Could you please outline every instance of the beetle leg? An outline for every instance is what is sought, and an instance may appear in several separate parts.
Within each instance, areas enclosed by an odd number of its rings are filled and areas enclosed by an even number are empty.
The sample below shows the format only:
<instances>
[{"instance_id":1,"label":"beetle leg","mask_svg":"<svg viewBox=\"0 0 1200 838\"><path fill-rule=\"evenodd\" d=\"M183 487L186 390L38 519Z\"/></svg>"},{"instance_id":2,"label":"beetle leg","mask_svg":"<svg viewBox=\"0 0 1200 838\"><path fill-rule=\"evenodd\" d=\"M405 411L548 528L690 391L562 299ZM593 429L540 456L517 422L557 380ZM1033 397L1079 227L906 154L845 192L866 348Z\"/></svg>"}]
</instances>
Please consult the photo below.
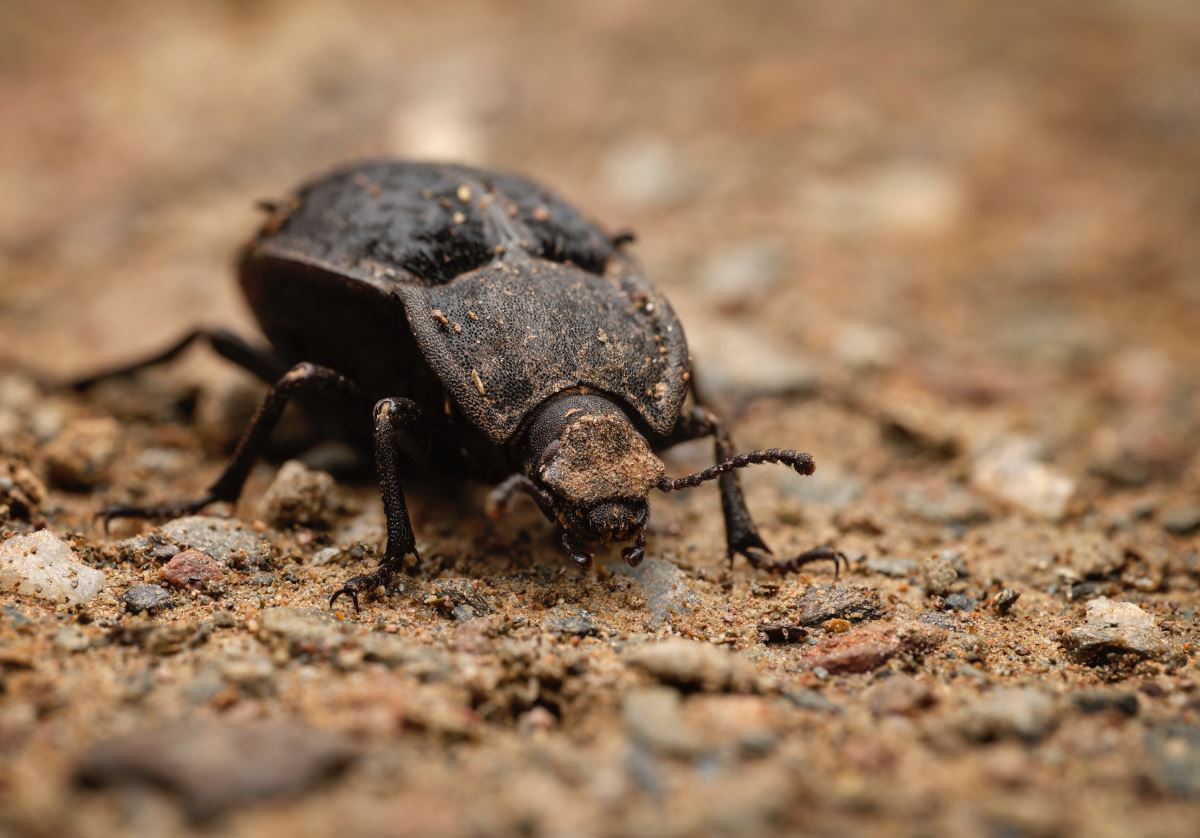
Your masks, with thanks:
<instances>
[{"instance_id":1,"label":"beetle leg","mask_svg":"<svg viewBox=\"0 0 1200 838\"><path fill-rule=\"evenodd\" d=\"M272 431L289 401L299 393L324 391L337 394L348 400L358 395L358 389L350 380L332 370L309 363L302 363L295 366L278 380L264 398L241 439L226 469L201 497L189 500L147 506L111 505L100 512L106 529L109 521L118 517L141 518L167 518L195 512L214 502L236 502L253 465L262 452Z\"/></svg>"},{"instance_id":2,"label":"beetle leg","mask_svg":"<svg viewBox=\"0 0 1200 838\"><path fill-rule=\"evenodd\" d=\"M546 492L538 487L524 474L516 473L507 478L489 492L485 505L485 514L493 521L498 521L503 517L514 495L518 492L528 495L537 505L546 518L551 521L556 520L552 497Z\"/></svg>"},{"instance_id":3,"label":"beetle leg","mask_svg":"<svg viewBox=\"0 0 1200 838\"><path fill-rule=\"evenodd\" d=\"M566 531L562 532L561 543L563 548L568 554L574 564L581 570L586 572L591 567L593 560L593 555L589 552L579 546L574 542Z\"/></svg>"},{"instance_id":4,"label":"beetle leg","mask_svg":"<svg viewBox=\"0 0 1200 838\"><path fill-rule=\"evenodd\" d=\"M252 345L238 335L223 329L198 328L188 333L166 349L151 357L93 374L70 382L69 386L76 391L82 392L103 381L126 376L174 360L197 341L206 341L217 354L251 373L268 384L273 383L287 372L287 365L280 360L268 349Z\"/></svg>"},{"instance_id":5,"label":"beetle leg","mask_svg":"<svg viewBox=\"0 0 1200 838\"><path fill-rule=\"evenodd\" d=\"M357 613L359 609L358 595L387 587L393 575L401 569L405 557L409 555L420 561L400 479L400 450L398 446L398 434L411 438L422 425L421 415L416 403L404 398L384 398L376 404L373 415L376 468L387 524L387 540L384 556L378 568L370 574L354 576L329 598L331 609L341 596L349 596Z\"/></svg>"},{"instance_id":6,"label":"beetle leg","mask_svg":"<svg viewBox=\"0 0 1200 838\"><path fill-rule=\"evenodd\" d=\"M744 556L754 568L775 573L790 573L809 563L828 560L833 562L835 578L846 559L843 553L827 547L817 547L786 561L774 560L772 552L760 535L747 507L739 478L734 468L728 468L719 475L718 482L726 528L728 554L731 562L738 553ZM683 417L668 442L673 443L713 436L715 456L718 464L736 462L731 436L716 415L706 407L696 406ZM798 463L789 462L794 468L805 465L799 459L807 456L792 452L775 452L766 453L793 454ZM808 471L802 473L811 473L811 459L807 459Z\"/></svg>"}]
</instances>

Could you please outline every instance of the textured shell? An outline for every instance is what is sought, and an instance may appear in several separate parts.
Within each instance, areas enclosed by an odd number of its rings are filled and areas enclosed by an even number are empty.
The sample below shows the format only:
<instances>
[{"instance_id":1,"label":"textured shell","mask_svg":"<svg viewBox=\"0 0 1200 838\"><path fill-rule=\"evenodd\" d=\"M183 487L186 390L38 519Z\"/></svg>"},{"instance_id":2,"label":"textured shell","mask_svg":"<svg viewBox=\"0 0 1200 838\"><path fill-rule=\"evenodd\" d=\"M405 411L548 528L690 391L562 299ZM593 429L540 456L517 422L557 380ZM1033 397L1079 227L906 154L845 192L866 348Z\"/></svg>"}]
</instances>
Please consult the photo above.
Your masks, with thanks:
<instances>
[{"instance_id":1,"label":"textured shell","mask_svg":"<svg viewBox=\"0 0 1200 838\"><path fill-rule=\"evenodd\" d=\"M603 231L550 192L523 178L457 166L381 161L340 170L306 186L276 211L246 252L242 280L256 272L245 263L300 264L310 268L296 276L381 294L403 301L409 327L425 359L462 412L497 444L508 441L533 409L556 392L583 385L621 398L655 435L667 435L676 422L687 390L688 356L684 333L669 305Z\"/></svg>"}]
</instances>

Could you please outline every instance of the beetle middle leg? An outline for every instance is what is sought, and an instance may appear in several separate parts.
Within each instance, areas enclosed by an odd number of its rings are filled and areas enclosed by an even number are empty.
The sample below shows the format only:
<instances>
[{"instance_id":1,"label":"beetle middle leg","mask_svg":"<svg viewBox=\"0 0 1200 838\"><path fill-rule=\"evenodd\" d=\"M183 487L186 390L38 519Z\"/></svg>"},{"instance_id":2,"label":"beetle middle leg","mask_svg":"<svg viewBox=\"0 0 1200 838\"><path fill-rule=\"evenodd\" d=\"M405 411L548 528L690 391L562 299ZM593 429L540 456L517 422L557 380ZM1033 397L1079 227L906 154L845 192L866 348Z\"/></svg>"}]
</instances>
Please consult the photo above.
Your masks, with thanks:
<instances>
[{"instance_id":1,"label":"beetle middle leg","mask_svg":"<svg viewBox=\"0 0 1200 838\"><path fill-rule=\"evenodd\" d=\"M784 561L774 559L772 552L760 535L747 507L736 468L759 462L778 462L787 464L804 473L812 473L812 458L798 452L773 449L735 456L732 439L728 431L715 414L706 407L696 406L682 418L670 441L674 443L713 436L717 465L699 474L678 480L665 479L659 487L669 490L693 486L717 476L726 530L728 555L731 561L737 553L743 555L754 568L776 573L795 572L805 565L818 561L832 561L836 576L846 559L841 552L829 547L817 547Z\"/></svg>"},{"instance_id":2,"label":"beetle middle leg","mask_svg":"<svg viewBox=\"0 0 1200 838\"><path fill-rule=\"evenodd\" d=\"M214 502L236 502L252 467L263 451L269 436L290 400L298 394L325 393L350 401L359 396L357 385L333 370L308 363L300 363L278 379L264 398L239 442L231 460L222 474L201 496L183 501L143 506L118 504L107 507L99 513L106 526L113 518L168 518L193 513Z\"/></svg>"},{"instance_id":3,"label":"beetle middle leg","mask_svg":"<svg viewBox=\"0 0 1200 838\"><path fill-rule=\"evenodd\" d=\"M394 574L399 572L406 556L410 555L420 561L400 479L400 452L421 435L424 425L418 406L409 399L392 397L382 399L376 404L373 415L376 468L386 519L387 539L384 556L378 568L370 574L355 576L346 581L341 588L332 595L329 602L331 609L341 596L349 596L357 613L359 609L359 595L387 586Z\"/></svg>"}]
</instances>

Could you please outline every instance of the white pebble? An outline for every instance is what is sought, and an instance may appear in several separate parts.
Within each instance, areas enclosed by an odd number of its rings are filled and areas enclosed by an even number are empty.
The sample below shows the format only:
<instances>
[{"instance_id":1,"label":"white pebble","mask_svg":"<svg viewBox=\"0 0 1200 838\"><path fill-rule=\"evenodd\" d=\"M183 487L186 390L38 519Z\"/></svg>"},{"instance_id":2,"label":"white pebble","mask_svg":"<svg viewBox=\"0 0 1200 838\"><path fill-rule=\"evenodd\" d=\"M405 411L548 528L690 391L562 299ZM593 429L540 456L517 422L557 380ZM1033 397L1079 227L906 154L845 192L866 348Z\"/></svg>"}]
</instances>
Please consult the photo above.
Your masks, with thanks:
<instances>
[{"instance_id":1,"label":"white pebble","mask_svg":"<svg viewBox=\"0 0 1200 838\"><path fill-rule=\"evenodd\" d=\"M81 605L91 600L105 584L105 573L79 562L71 548L48 530L41 530L30 535L17 535L0 544L0 589L38 597L54 602Z\"/></svg>"}]
</instances>

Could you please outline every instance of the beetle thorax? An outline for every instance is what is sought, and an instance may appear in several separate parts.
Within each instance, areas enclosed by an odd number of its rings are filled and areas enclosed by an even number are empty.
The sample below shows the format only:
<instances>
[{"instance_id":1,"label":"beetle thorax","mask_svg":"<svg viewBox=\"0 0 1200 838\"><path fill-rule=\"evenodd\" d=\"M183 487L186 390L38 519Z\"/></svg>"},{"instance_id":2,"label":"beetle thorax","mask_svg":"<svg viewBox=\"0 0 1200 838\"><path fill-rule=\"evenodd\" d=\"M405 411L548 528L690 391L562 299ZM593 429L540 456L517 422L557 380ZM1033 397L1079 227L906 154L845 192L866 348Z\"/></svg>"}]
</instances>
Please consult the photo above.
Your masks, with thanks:
<instances>
[{"instance_id":1,"label":"beetle thorax","mask_svg":"<svg viewBox=\"0 0 1200 838\"><path fill-rule=\"evenodd\" d=\"M569 417L556 446L546 452L538 470L539 480L557 495L574 503L591 504L615 498L642 499L664 473L664 464L651 451L645 440L623 415L610 413Z\"/></svg>"}]
</instances>

